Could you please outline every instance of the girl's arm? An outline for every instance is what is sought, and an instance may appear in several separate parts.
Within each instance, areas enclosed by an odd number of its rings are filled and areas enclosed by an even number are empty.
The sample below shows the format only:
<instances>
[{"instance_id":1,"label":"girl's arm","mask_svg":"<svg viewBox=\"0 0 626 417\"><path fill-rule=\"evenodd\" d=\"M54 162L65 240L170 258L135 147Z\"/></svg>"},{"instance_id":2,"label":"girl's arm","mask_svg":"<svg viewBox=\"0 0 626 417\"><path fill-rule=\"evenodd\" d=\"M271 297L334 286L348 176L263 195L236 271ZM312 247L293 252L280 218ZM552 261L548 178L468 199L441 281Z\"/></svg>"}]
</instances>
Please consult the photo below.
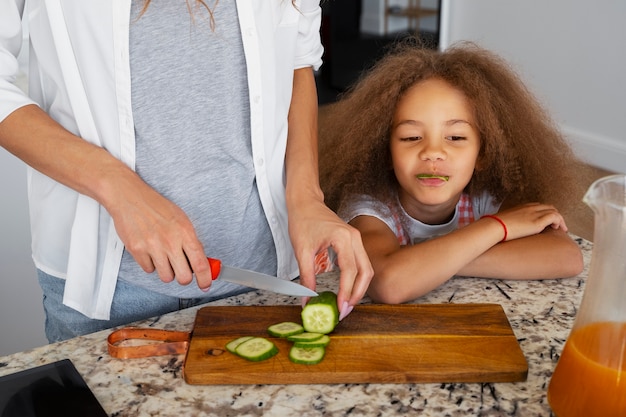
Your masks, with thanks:
<instances>
[{"instance_id":1,"label":"girl's arm","mask_svg":"<svg viewBox=\"0 0 626 417\"><path fill-rule=\"evenodd\" d=\"M457 275L476 277L514 279L542 279L563 278L575 276L582 272L584 265L581 251L577 244L562 230L558 229L546 228L543 232L496 245L468 264L459 271Z\"/></svg>"},{"instance_id":2,"label":"girl's arm","mask_svg":"<svg viewBox=\"0 0 626 417\"><path fill-rule=\"evenodd\" d=\"M359 216L350 223L361 231L364 244L374 268L375 275L370 285L368 293L375 301L387 303L400 303L415 299L438 287L454 275L511 279L561 278L576 275L582 271L583 264L581 252L575 243L565 233L566 228L561 215L551 206L532 204L508 210L497 215L507 226L507 242L501 243L504 233L502 225L494 219L484 218L452 233L411 246L401 247L395 235L381 220L368 216Z\"/></svg>"}]
</instances>

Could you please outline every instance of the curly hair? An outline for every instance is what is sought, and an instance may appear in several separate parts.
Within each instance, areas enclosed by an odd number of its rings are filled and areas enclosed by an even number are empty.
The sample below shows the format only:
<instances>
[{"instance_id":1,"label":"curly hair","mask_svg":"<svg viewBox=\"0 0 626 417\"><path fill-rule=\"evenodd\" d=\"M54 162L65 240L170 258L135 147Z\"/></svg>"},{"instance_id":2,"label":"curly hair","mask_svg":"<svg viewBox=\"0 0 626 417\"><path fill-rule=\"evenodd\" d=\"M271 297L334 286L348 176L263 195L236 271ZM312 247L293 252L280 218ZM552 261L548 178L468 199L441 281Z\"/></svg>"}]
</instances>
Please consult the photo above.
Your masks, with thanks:
<instances>
[{"instance_id":1,"label":"curly hair","mask_svg":"<svg viewBox=\"0 0 626 417\"><path fill-rule=\"evenodd\" d=\"M423 80L439 78L465 94L473 111L481 143L476 170L466 190L471 196L487 191L497 200L512 205L536 201L558 205L582 196L583 192L575 173L582 165L549 116L518 76L504 60L495 54L469 42L458 43L442 52L421 46L415 39L409 39L397 43L333 104L320 126L320 179L327 205L337 211L344 200L355 194L367 194L382 201L392 202L399 186L391 168L390 141L391 123L398 101L409 88Z\"/></svg>"}]
</instances>

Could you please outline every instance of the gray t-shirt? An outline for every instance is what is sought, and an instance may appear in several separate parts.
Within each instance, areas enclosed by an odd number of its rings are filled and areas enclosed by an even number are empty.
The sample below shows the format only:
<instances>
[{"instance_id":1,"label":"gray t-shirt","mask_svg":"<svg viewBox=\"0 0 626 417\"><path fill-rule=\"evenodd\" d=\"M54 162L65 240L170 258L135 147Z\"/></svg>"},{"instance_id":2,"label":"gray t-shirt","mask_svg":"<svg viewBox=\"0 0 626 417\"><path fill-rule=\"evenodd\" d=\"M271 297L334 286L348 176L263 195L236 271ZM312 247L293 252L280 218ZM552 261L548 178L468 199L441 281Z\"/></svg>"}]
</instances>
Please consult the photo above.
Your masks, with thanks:
<instances>
[{"instance_id":1,"label":"gray t-shirt","mask_svg":"<svg viewBox=\"0 0 626 417\"><path fill-rule=\"evenodd\" d=\"M130 33L130 55L133 115L136 135L136 171L150 185L184 210L191 220L208 256L221 259L224 264L255 270L274 275L277 269L276 250L257 190L251 150L249 96L247 84L246 65L235 1L219 2L213 10L215 26L213 30L206 9L192 5L193 19L189 14L185 0L152 0L145 14L138 16L144 1L133 0ZM129 253L125 251L118 277L130 283L162 293L183 298L219 296L241 290L239 286L216 280L207 294L199 290L195 282L187 286L161 282L156 273L145 274Z\"/></svg>"}]
</instances>

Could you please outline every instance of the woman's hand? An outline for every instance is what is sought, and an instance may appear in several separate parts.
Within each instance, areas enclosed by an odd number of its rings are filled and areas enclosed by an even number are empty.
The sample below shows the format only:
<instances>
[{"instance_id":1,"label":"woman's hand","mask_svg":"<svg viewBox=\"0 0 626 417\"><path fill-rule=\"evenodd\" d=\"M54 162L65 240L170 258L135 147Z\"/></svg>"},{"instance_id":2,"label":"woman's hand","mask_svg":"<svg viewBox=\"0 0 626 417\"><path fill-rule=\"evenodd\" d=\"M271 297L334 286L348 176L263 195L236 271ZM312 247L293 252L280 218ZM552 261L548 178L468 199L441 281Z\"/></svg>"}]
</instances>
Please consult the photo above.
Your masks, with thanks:
<instances>
[{"instance_id":1,"label":"woman's hand","mask_svg":"<svg viewBox=\"0 0 626 417\"><path fill-rule=\"evenodd\" d=\"M314 201L310 203L300 205L297 210L291 210L289 217L289 230L292 243L300 269L300 281L309 288L315 289L315 254L330 247L336 252L340 273L339 290L337 294L338 305L341 311L341 318L345 317L364 295L373 276L373 269L363 245L359 231L344 222L322 202Z\"/></svg>"},{"instance_id":2,"label":"woman's hand","mask_svg":"<svg viewBox=\"0 0 626 417\"><path fill-rule=\"evenodd\" d=\"M171 282L175 279L180 285L191 284L194 273L199 288L206 291L210 287L212 280L210 268L201 243L191 222L183 210L151 188L133 172L128 171L113 177L111 187L115 187L115 191L109 194L104 204L112 217L118 234L126 249L145 272L150 273L156 270L162 282Z\"/></svg>"},{"instance_id":3,"label":"woman's hand","mask_svg":"<svg viewBox=\"0 0 626 417\"><path fill-rule=\"evenodd\" d=\"M0 124L0 145L40 172L71 188L96 200L103 205L112 217L118 234L128 250L142 268L147 272L157 271L162 281L169 282L175 279L183 285L191 282L193 269L199 288L208 289L212 280L209 266L202 247L189 220L182 210L151 188L132 170L105 150L73 135L53 120L37 106L31 105L17 109Z\"/></svg>"}]
</instances>

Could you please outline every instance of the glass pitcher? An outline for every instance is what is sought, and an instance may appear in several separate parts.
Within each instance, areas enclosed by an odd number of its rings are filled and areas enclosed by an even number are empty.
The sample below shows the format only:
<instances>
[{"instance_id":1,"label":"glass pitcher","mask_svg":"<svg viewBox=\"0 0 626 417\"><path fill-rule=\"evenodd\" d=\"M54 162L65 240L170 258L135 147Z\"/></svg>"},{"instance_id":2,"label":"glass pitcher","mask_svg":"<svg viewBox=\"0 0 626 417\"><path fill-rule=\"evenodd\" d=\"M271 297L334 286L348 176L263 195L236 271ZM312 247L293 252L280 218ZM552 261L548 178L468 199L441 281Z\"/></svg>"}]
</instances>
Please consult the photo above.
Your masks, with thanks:
<instances>
[{"instance_id":1,"label":"glass pitcher","mask_svg":"<svg viewBox=\"0 0 626 417\"><path fill-rule=\"evenodd\" d=\"M626 175L614 175L597 180L590 187L582 200L594 211L594 241L590 267L583 298L572 329L556 367L548 389L548 401L557 417L586 416L626 417Z\"/></svg>"}]
</instances>

